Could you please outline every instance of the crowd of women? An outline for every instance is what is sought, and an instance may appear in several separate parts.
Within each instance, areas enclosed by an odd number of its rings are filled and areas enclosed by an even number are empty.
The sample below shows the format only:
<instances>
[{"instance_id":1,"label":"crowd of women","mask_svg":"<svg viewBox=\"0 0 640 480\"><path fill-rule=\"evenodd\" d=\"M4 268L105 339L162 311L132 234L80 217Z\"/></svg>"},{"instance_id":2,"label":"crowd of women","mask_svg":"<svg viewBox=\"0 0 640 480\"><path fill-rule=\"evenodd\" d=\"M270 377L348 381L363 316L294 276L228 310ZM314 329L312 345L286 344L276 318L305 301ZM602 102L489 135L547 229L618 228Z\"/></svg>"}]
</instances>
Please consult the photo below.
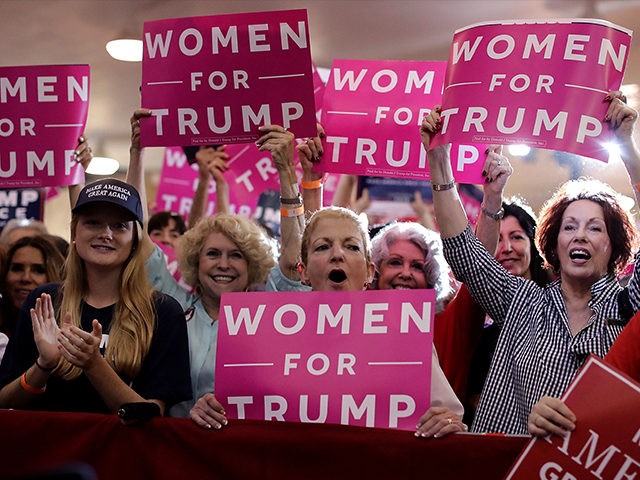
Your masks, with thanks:
<instances>
[{"instance_id":1,"label":"crowd of women","mask_svg":"<svg viewBox=\"0 0 640 480\"><path fill-rule=\"evenodd\" d=\"M296 145L293 133L278 125L261 126L256 148L270 153L280 181L281 231L278 251L275 240L254 221L228 213L225 146L203 146L190 152L200 168L200 184L188 224L166 211L149 218L145 189L143 152L140 146L140 119L150 116L150 110L137 109L131 118L132 142L127 182L110 178L91 183L72 195L71 243L66 253L41 231L26 232L22 238L7 240L2 259L2 297L0 350L8 340L0 368L0 407L71 411L114 412L122 405L133 402L153 403L159 414L191 418L199 427L221 429L229 423L224 406L215 396L216 350L221 299L224 292L284 291L359 291L367 289L434 289L436 294L430 397L414 433L419 437L437 437L463 431L543 435L571 431L579 420L559 399L590 353L602 357L640 381L640 317L633 316L640 307L640 274L636 268L622 286L618 276L634 258L639 238L633 218L610 187L594 179L577 179L562 185L536 216L521 198L503 199L503 192L513 169L498 145L486 151L482 213L473 229L460 202L446 147L429 148L442 123L438 105L423 120L420 132L428 158L438 231L416 222L392 223L372 234L361 216L345 206L322 206L322 173L313 167L323 154L324 130ZM640 182L640 155L632 136L637 114L617 91L606 96L609 105L606 120L615 133L631 183L637 189ZM206 218L202 204L211 177L217 185L217 213ZM168 269L163 248L175 248L181 277L191 286L185 289ZM77 148L78 160L85 163L90 152L83 137ZM301 188L293 165L296 151L303 167Z\"/></svg>"}]
</instances>

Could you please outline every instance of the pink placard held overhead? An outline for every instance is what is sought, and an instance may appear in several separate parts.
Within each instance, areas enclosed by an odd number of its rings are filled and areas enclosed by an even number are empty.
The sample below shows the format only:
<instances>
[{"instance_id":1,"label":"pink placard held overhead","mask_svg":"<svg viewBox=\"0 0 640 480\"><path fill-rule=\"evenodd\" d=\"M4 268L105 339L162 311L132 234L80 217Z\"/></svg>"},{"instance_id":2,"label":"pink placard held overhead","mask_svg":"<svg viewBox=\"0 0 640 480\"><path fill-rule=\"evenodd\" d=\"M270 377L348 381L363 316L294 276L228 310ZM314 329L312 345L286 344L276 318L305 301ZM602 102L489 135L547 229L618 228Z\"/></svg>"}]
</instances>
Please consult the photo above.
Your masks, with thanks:
<instances>
[{"instance_id":1,"label":"pink placard held overhead","mask_svg":"<svg viewBox=\"0 0 640 480\"><path fill-rule=\"evenodd\" d=\"M423 118L434 105L441 103L446 62L372 60L341 60L334 60L323 101L322 122L327 134L325 152L321 164L325 171L360 175L414 179L429 179L426 153L422 147L419 129ZM464 183L482 183L481 171L485 158L485 145L455 145L451 154L456 181Z\"/></svg>"},{"instance_id":2,"label":"pink placard held overhead","mask_svg":"<svg viewBox=\"0 0 640 480\"><path fill-rule=\"evenodd\" d=\"M48 65L35 66L0 67L0 177L0 188L25 188L74 185L84 182L84 169L75 161L74 152L78 138L85 129L89 102L89 65Z\"/></svg>"},{"instance_id":3,"label":"pink placard held overhead","mask_svg":"<svg viewBox=\"0 0 640 480\"><path fill-rule=\"evenodd\" d=\"M157 146L223 144L253 142L259 137L258 127L267 124L280 124L300 137L315 135L314 95L307 15L305 10L272 11L172 19L145 22L142 73L142 106L153 110L152 118L141 119L141 142L143 146Z\"/></svg>"},{"instance_id":4,"label":"pink placard held overhead","mask_svg":"<svg viewBox=\"0 0 640 480\"><path fill-rule=\"evenodd\" d=\"M419 418L429 407L430 391L434 290L390 291L238 293L224 294L222 299L217 349L215 393L230 418L239 418L352 425L413 430Z\"/></svg>"},{"instance_id":5,"label":"pink placard held overhead","mask_svg":"<svg viewBox=\"0 0 640 480\"><path fill-rule=\"evenodd\" d=\"M253 144L227 145L225 151L229 156L227 163L228 168L224 176L229 185L229 207L230 213L259 220L271 229L275 235L279 237L280 211L279 195L280 189L277 171L268 152L262 152ZM156 195L156 211L172 211L188 218L192 205L195 191L198 185L198 167L196 163L190 165L184 152L181 147L169 147L165 149L163 165ZM324 185L324 204L330 204L337 187L339 175L329 175ZM215 181L210 176L205 214L209 216L215 214L216 188ZM298 169L299 177L302 172Z\"/></svg>"},{"instance_id":6,"label":"pink placard held overhead","mask_svg":"<svg viewBox=\"0 0 640 480\"><path fill-rule=\"evenodd\" d=\"M578 19L574 20L540 20L489 22L469 26L455 32L445 79L442 133L434 138L433 146L454 142L480 142L504 144L527 144L534 147L565 151L605 161L609 158L606 144L612 140L614 134L604 121L608 105L603 101L607 92L620 89L627 61L631 39L631 31L602 20Z\"/></svg>"},{"instance_id":7,"label":"pink placard held overhead","mask_svg":"<svg viewBox=\"0 0 640 480\"><path fill-rule=\"evenodd\" d=\"M640 385L595 356L590 356L562 398L577 417L575 430L566 432L564 437L553 435L543 438L534 438L526 447L505 478L507 480L551 479L564 480L590 479L609 480L636 479L640 473L640 415L637 410L640 403Z\"/></svg>"}]
</instances>

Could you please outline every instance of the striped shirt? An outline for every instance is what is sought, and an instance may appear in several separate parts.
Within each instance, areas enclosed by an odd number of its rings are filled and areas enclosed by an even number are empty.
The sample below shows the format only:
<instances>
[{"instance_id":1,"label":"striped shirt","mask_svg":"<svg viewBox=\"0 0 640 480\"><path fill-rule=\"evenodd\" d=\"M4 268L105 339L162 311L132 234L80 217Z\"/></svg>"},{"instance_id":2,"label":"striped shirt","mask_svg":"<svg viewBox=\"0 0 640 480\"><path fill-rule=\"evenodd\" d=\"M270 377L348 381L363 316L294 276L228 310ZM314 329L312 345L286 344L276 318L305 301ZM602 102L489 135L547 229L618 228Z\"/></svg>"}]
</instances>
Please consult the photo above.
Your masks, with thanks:
<instances>
[{"instance_id":1,"label":"striped shirt","mask_svg":"<svg viewBox=\"0 0 640 480\"><path fill-rule=\"evenodd\" d=\"M472 295L494 321L503 327L472 428L473 432L496 432L510 434L528 434L527 418L534 404L544 395L560 397L590 353L603 358L622 329L618 309L617 295L622 289L614 275L607 275L592 285L589 306L595 313L584 328L574 336L570 331L559 279L543 288L531 281L510 274L487 252L468 226L459 236L443 239L444 254L457 278L467 285ZM638 270L636 268L628 286L630 300L634 311L640 310L640 296Z\"/></svg>"}]
</instances>

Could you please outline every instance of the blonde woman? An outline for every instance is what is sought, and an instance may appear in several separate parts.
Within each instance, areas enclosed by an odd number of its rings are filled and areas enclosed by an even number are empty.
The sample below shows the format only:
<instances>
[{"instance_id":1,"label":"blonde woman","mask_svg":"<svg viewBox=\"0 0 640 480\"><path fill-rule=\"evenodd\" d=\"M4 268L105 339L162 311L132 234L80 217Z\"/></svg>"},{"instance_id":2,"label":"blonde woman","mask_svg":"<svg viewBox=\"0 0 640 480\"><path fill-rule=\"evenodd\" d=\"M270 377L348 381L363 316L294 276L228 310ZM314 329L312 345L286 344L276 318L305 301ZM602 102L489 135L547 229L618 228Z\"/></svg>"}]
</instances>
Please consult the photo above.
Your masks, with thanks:
<instances>
[{"instance_id":1,"label":"blonde woman","mask_svg":"<svg viewBox=\"0 0 640 480\"><path fill-rule=\"evenodd\" d=\"M218 331L218 319L221 297L224 292L239 292L262 289L270 270L275 263L274 245L260 227L251 220L234 215L220 213L212 217L202 219L189 229L177 242L176 249L180 272L184 280L195 288L194 295L186 292L167 269L162 252L145 234L142 248L145 254L148 277L155 288L174 297L185 311L188 334L191 371L192 399L176 405L171 409L170 416L189 417L202 428L222 428L222 423L214 421L213 414L224 409L215 397L216 348ZM149 109L137 109L131 118L131 154L127 179L144 193L144 167L139 139L140 135L139 119L150 115ZM143 205L142 209L147 215L147 208Z\"/></svg>"},{"instance_id":2,"label":"blonde woman","mask_svg":"<svg viewBox=\"0 0 640 480\"><path fill-rule=\"evenodd\" d=\"M144 252L139 248L142 231L142 209L139 194L132 186L115 179L106 179L84 186L72 211L71 232L72 244L65 265L66 276L62 284L49 284L38 288L27 299L14 334L11 338L0 369L0 407L69 411L114 412L125 402L155 402L161 414L173 404L191 397L187 336L181 308L172 298L153 291L146 277Z\"/></svg>"},{"instance_id":3,"label":"blonde woman","mask_svg":"<svg viewBox=\"0 0 640 480\"><path fill-rule=\"evenodd\" d=\"M217 402L214 395L215 384L216 349L218 330L218 319L221 297L224 292L241 292L261 289L270 269L275 262L271 248L266 236L256 224L248 219L228 214L219 214L202 220L184 234L179 241L176 250L181 276L196 289L194 294L187 293L175 280L167 269L160 249L156 247L147 262L149 277L155 287L176 298L185 311L188 332L191 370L192 394L193 399L176 405L171 411L171 416L190 417L203 428L211 428L207 413Z\"/></svg>"}]
</instances>

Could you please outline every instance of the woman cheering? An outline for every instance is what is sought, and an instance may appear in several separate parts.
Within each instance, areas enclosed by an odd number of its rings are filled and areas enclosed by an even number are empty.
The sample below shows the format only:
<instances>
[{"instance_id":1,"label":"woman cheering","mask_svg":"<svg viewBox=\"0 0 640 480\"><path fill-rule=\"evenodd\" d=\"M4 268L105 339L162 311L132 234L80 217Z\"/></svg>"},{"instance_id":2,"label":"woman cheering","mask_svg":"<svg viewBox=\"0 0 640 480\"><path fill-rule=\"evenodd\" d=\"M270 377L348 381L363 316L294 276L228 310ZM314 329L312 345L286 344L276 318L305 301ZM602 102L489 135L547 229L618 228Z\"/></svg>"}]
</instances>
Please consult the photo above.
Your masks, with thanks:
<instances>
[{"instance_id":1,"label":"woman cheering","mask_svg":"<svg viewBox=\"0 0 640 480\"><path fill-rule=\"evenodd\" d=\"M72 211L71 232L72 244L65 266L65 280L60 284L49 284L38 288L28 297L0 368L0 407L68 411L115 412L124 403L149 401L157 404L161 414L170 406L191 396L187 334L181 307L171 298L153 291L147 279L144 264L145 258L139 246L142 222L142 208L138 192L130 185L115 179L105 179L83 187Z\"/></svg>"}]
</instances>

